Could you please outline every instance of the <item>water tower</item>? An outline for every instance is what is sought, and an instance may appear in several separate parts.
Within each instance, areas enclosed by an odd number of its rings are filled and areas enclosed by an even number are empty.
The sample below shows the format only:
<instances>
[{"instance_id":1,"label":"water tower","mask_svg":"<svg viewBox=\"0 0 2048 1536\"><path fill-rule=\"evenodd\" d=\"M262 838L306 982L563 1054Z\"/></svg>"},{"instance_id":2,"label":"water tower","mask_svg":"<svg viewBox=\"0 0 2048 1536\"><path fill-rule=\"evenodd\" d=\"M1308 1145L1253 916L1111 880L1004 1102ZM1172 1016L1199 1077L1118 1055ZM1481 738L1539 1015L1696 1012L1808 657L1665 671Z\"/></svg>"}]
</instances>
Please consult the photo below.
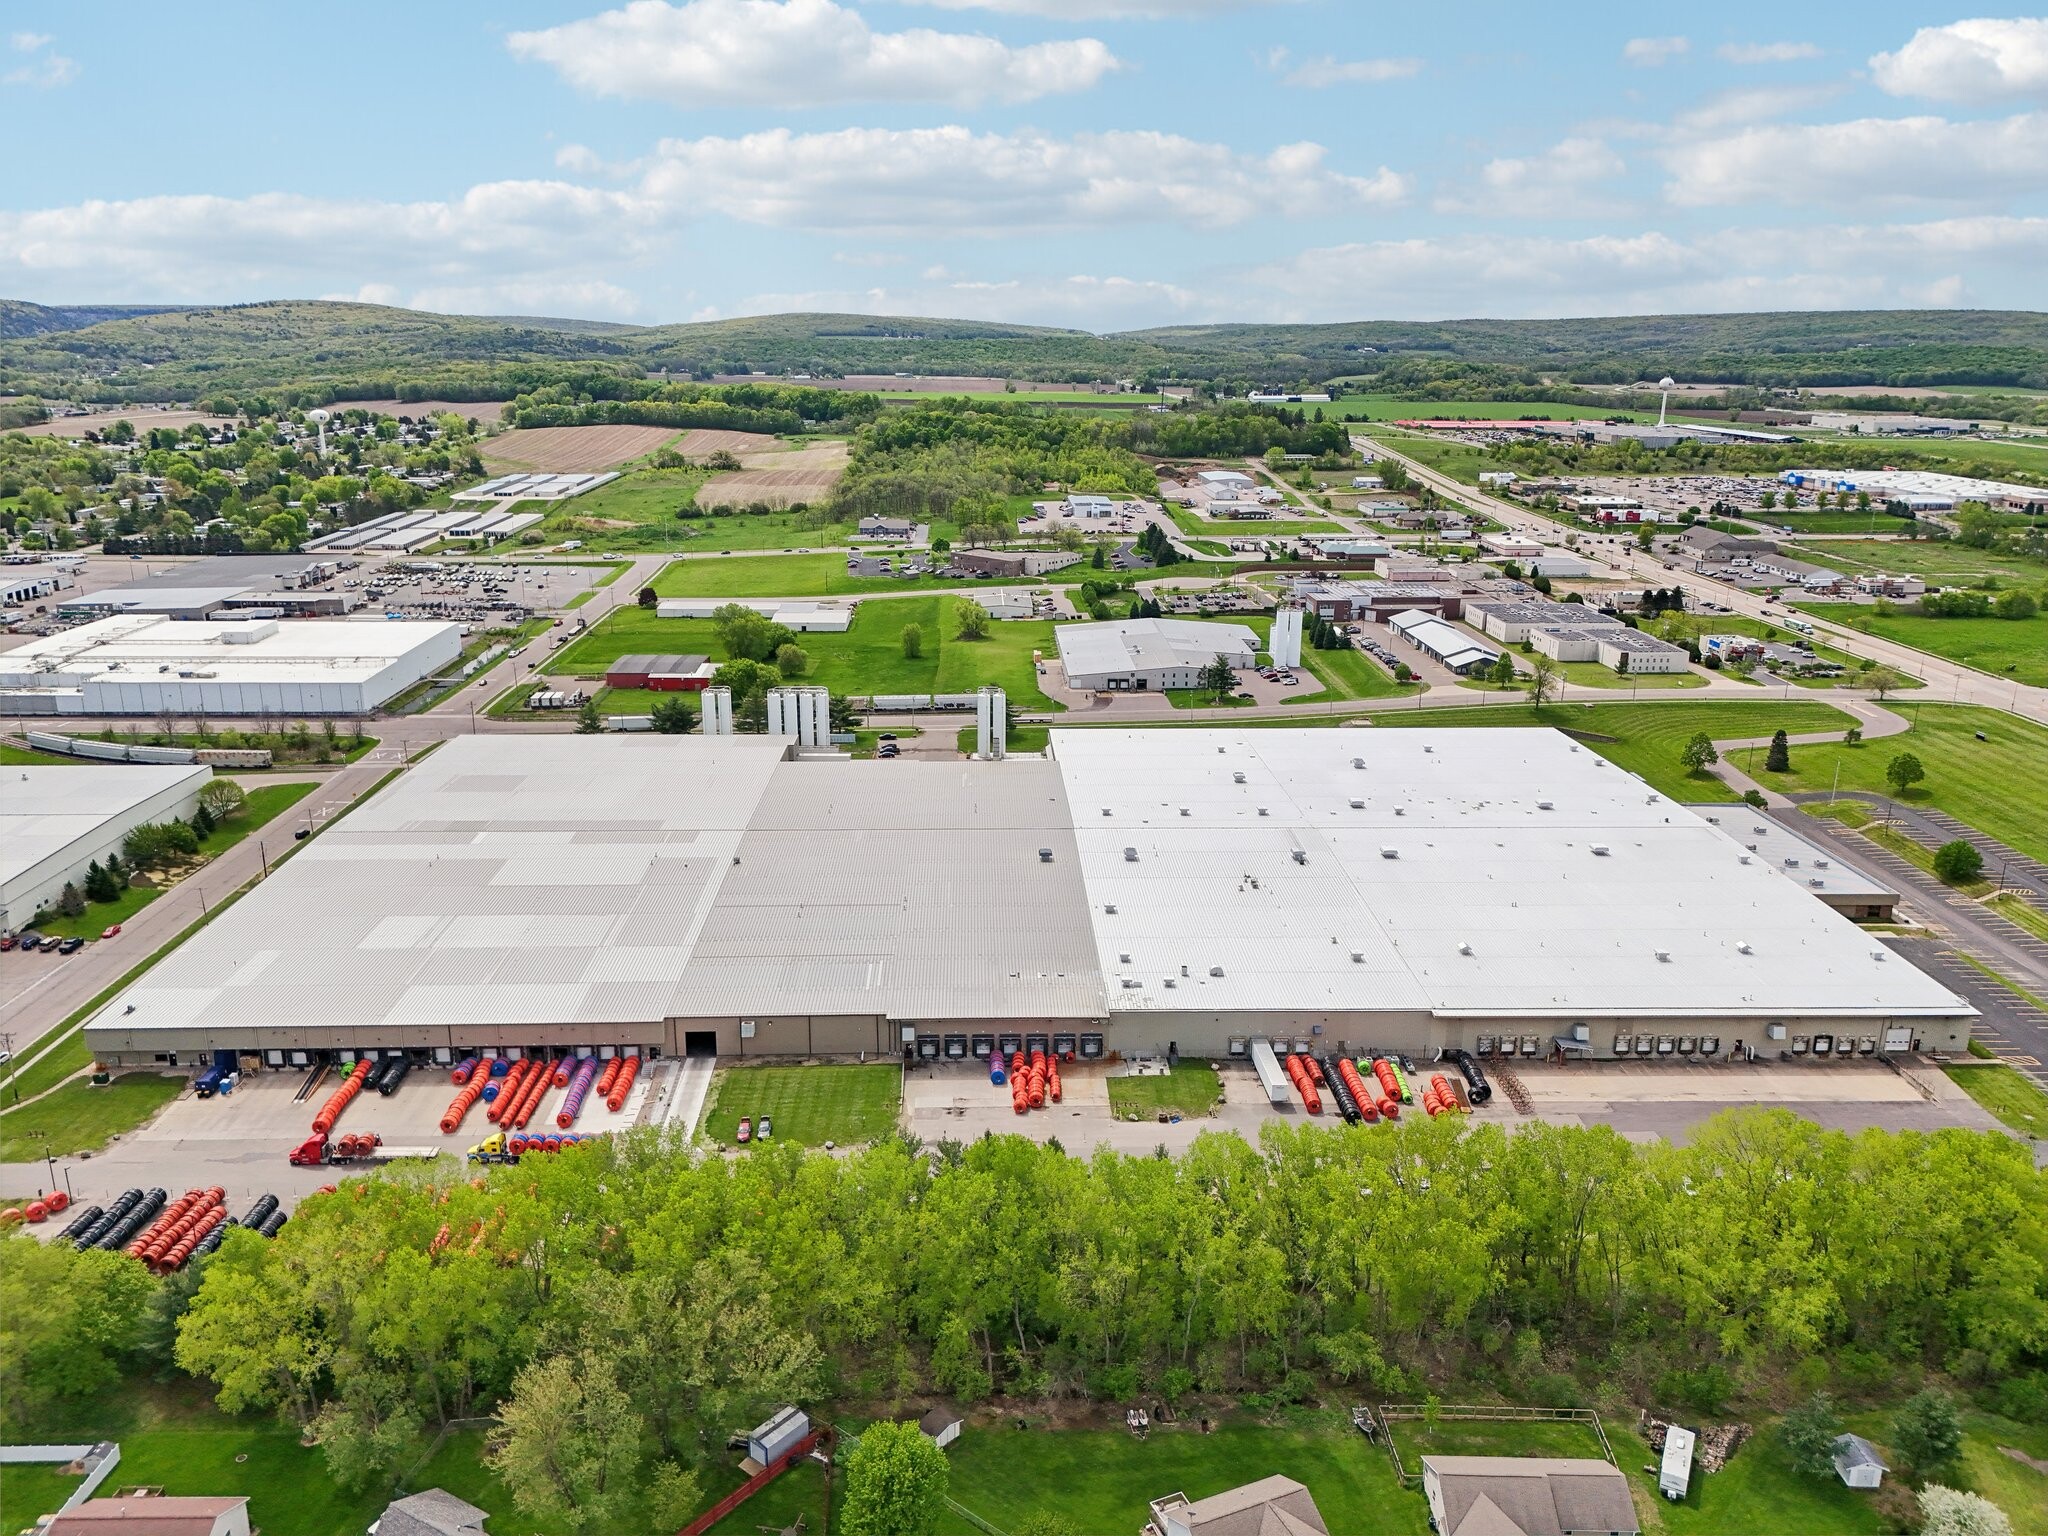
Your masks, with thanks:
<instances>
[{"instance_id":1,"label":"water tower","mask_svg":"<svg viewBox=\"0 0 2048 1536\"><path fill-rule=\"evenodd\" d=\"M331 418L329 412L323 408L317 408L308 412L306 419L316 427L318 435L318 456L324 460L326 452L325 425Z\"/></svg>"},{"instance_id":2,"label":"water tower","mask_svg":"<svg viewBox=\"0 0 2048 1536\"><path fill-rule=\"evenodd\" d=\"M1660 412L1658 424L1662 428L1666 423L1666 414L1668 407L1668 398L1670 390L1675 387L1674 379L1667 375L1660 379L1658 386L1661 392L1660 399Z\"/></svg>"}]
</instances>

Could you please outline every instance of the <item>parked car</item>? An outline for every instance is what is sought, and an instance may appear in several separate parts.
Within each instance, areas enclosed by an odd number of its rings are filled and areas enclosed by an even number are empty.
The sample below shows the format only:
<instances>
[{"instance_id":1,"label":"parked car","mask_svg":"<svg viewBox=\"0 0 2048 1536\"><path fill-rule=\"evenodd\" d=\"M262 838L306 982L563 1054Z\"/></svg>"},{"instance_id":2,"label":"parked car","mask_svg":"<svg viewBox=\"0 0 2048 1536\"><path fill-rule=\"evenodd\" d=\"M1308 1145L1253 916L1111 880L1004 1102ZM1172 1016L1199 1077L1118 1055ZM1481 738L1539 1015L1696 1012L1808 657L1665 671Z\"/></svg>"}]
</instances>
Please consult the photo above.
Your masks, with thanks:
<instances>
[{"instance_id":1,"label":"parked car","mask_svg":"<svg viewBox=\"0 0 2048 1536\"><path fill-rule=\"evenodd\" d=\"M85 941L82 937L73 936L62 940L58 947L58 953L67 955L74 953L84 947Z\"/></svg>"},{"instance_id":2,"label":"parked car","mask_svg":"<svg viewBox=\"0 0 2048 1536\"><path fill-rule=\"evenodd\" d=\"M750 1142L752 1138L752 1125L750 1117L743 1116L739 1121L736 1133L736 1143L744 1145Z\"/></svg>"},{"instance_id":3,"label":"parked car","mask_svg":"<svg viewBox=\"0 0 2048 1536\"><path fill-rule=\"evenodd\" d=\"M24 952L32 951L40 948L43 936L36 930L25 930L18 937L19 948Z\"/></svg>"},{"instance_id":4,"label":"parked car","mask_svg":"<svg viewBox=\"0 0 2048 1536\"><path fill-rule=\"evenodd\" d=\"M760 1119L756 1134L757 1139L764 1141L772 1138L772 1117L764 1114Z\"/></svg>"},{"instance_id":5,"label":"parked car","mask_svg":"<svg viewBox=\"0 0 2048 1536\"><path fill-rule=\"evenodd\" d=\"M13 935L0 936L0 952L12 951L16 948L18 941L17 937Z\"/></svg>"},{"instance_id":6,"label":"parked car","mask_svg":"<svg viewBox=\"0 0 2048 1536\"><path fill-rule=\"evenodd\" d=\"M65 941L60 935L48 935L41 939L40 947L45 952L56 952Z\"/></svg>"}]
</instances>

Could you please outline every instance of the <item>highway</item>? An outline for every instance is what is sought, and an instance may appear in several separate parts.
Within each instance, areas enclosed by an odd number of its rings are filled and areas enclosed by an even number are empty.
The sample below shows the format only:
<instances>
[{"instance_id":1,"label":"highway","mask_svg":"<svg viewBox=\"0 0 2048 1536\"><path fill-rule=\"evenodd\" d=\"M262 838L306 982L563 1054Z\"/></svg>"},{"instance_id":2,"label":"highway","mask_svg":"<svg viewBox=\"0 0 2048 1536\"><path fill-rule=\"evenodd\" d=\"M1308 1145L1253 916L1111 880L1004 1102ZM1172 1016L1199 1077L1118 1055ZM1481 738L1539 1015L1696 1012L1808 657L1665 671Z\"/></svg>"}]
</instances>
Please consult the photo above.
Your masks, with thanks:
<instances>
[{"instance_id":1,"label":"highway","mask_svg":"<svg viewBox=\"0 0 2048 1536\"><path fill-rule=\"evenodd\" d=\"M1982 705L2048 724L2048 689L2026 686L1918 650L1805 615L1799 615L1814 626L1815 637L1844 652L1878 661L1926 682L1928 700ZM1783 606L1723 581L1665 564L1663 560L1630 547L1623 549L1582 538L1577 554L1607 564L1610 576L1650 587L1680 584L1691 594L1706 597L1736 613L1784 625L1794 615ZM1452 478L1392 449L1381 439L1354 434L1354 447L1403 465L1414 479L1523 533L1551 542L1560 539L1561 524Z\"/></svg>"}]
</instances>

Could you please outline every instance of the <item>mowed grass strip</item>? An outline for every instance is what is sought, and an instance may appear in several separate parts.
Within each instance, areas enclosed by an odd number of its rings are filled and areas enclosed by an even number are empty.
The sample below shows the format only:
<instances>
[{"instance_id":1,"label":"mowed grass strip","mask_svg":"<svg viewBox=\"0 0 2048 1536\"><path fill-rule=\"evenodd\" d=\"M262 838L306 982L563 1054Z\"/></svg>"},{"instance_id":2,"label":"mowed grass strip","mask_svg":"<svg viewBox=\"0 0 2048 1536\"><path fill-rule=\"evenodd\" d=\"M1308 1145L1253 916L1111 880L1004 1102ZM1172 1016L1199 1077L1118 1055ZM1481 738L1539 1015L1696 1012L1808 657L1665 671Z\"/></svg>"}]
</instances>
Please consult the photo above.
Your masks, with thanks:
<instances>
[{"instance_id":1,"label":"mowed grass strip","mask_svg":"<svg viewBox=\"0 0 2048 1536\"><path fill-rule=\"evenodd\" d=\"M131 1131L148 1121L187 1086L184 1076L162 1076L152 1073L129 1073L99 1087L82 1080L67 1083L43 1097L0 1112L0 1162L38 1161L46 1154L59 1157L102 1148L116 1135Z\"/></svg>"},{"instance_id":2,"label":"mowed grass strip","mask_svg":"<svg viewBox=\"0 0 2048 1536\"><path fill-rule=\"evenodd\" d=\"M814 1147L830 1142L842 1147L881 1139L895 1128L901 1095L901 1068L893 1063L855 1065L741 1066L724 1069L718 1081L716 1098L704 1122L704 1133L718 1145L733 1145L740 1117L750 1117L757 1132L763 1114L773 1117L773 1139Z\"/></svg>"},{"instance_id":3,"label":"mowed grass strip","mask_svg":"<svg viewBox=\"0 0 2048 1536\"><path fill-rule=\"evenodd\" d=\"M848 695L971 692L985 683L1002 686L1017 706L1040 709L1061 708L1039 690L1034 653L1056 654L1051 620L994 621L982 640L958 639L958 605L967 599L936 595L873 600L860 605L847 632L797 634L794 641L809 657L808 670L791 682L818 685ZM599 678L620 656L636 653L704 654L719 662L729 658L710 619L662 619L649 609L620 608L548 662L549 677ZM903 630L914 623L922 633L919 656L904 655Z\"/></svg>"},{"instance_id":4,"label":"mowed grass strip","mask_svg":"<svg viewBox=\"0 0 2048 1536\"><path fill-rule=\"evenodd\" d=\"M1942 1070L1976 1102L2010 1129L2030 1138L2048 1140L2048 1093L2013 1067L1995 1066L1947 1066Z\"/></svg>"},{"instance_id":5,"label":"mowed grass strip","mask_svg":"<svg viewBox=\"0 0 2048 1536\"><path fill-rule=\"evenodd\" d=\"M657 595L675 597L793 597L852 595L972 586L1076 584L1092 577L1102 579L1117 573L1094 570L1086 560L1053 572L1025 578L991 578L985 581L931 575L913 579L896 576L859 576L848 573L846 555L836 553L751 555L737 553L728 558L707 556L672 562L652 582ZM921 552L882 548L894 561L912 557ZM814 545L821 540L811 537L783 542Z\"/></svg>"},{"instance_id":6,"label":"mowed grass strip","mask_svg":"<svg viewBox=\"0 0 2048 1536\"><path fill-rule=\"evenodd\" d=\"M1589 732L1617 739L1589 742L1587 746L1676 799L1694 801L1733 801L1739 797L1723 780L1710 774L1690 776L1680 762L1680 752L1694 733L1704 730L1715 741L1767 737L1780 727L1793 734L1827 730L1844 730L1856 723L1853 717L1827 704L1797 698L1793 700L1692 701L1648 704L1555 704L1538 711L1524 704L1463 709L1390 711L1373 715L1376 727L1548 727ZM1818 749L1794 747L1795 768L1803 753Z\"/></svg>"},{"instance_id":7,"label":"mowed grass strip","mask_svg":"<svg viewBox=\"0 0 2048 1536\"><path fill-rule=\"evenodd\" d=\"M1969 666L1982 672L2030 686L2048 686L2048 614L2038 613L2029 619L1969 618L1928 618L1906 613L1879 615L1857 604L1800 604L1801 610L1822 618Z\"/></svg>"},{"instance_id":8,"label":"mowed grass strip","mask_svg":"<svg viewBox=\"0 0 2048 1536\"><path fill-rule=\"evenodd\" d=\"M2048 860L2048 728L1990 708L1929 703L1892 706L1913 723L1907 732L1850 746L1834 742L1793 746L1791 773L1757 775L1771 787L1792 791L1825 791L1835 787L1890 795L1885 768L1902 751L1918 756L1928 777L1899 798L1904 805L1937 808L2037 859Z\"/></svg>"},{"instance_id":9,"label":"mowed grass strip","mask_svg":"<svg viewBox=\"0 0 2048 1536\"><path fill-rule=\"evenodd\" d=\"M1167 1075L1121 1076L1108 1079L1109 1097L1113 1112L1120 1117L1152 1119L1160 1110L1189 1117L1210 1115L1224 1093L1219 1075L1206 1064L1180 1062Z\"/></svg>"}]
</instances>

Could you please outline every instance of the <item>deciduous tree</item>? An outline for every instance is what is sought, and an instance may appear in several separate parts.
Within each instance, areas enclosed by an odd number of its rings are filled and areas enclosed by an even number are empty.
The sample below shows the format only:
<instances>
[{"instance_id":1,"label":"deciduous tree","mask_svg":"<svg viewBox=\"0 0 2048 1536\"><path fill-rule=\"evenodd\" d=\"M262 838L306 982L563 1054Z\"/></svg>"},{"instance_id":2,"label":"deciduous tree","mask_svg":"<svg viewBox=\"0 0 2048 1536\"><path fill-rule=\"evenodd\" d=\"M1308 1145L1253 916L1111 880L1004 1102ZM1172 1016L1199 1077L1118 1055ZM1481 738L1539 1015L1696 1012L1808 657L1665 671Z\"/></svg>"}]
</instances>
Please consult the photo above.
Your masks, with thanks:
<instances>
[{"instance_id":1,"label":"deciduous tree","mask_svg":"<svg viewBox=\"0 0 2048 1536\"><path fill-rule=\"evenodd\" d=\"M865 1431L847 1463L844 1527L849 1536L931 1536L944 1512L950 1473L944 1454L914 1423L883 1420Z\"/></svg>"}]
</instances>

